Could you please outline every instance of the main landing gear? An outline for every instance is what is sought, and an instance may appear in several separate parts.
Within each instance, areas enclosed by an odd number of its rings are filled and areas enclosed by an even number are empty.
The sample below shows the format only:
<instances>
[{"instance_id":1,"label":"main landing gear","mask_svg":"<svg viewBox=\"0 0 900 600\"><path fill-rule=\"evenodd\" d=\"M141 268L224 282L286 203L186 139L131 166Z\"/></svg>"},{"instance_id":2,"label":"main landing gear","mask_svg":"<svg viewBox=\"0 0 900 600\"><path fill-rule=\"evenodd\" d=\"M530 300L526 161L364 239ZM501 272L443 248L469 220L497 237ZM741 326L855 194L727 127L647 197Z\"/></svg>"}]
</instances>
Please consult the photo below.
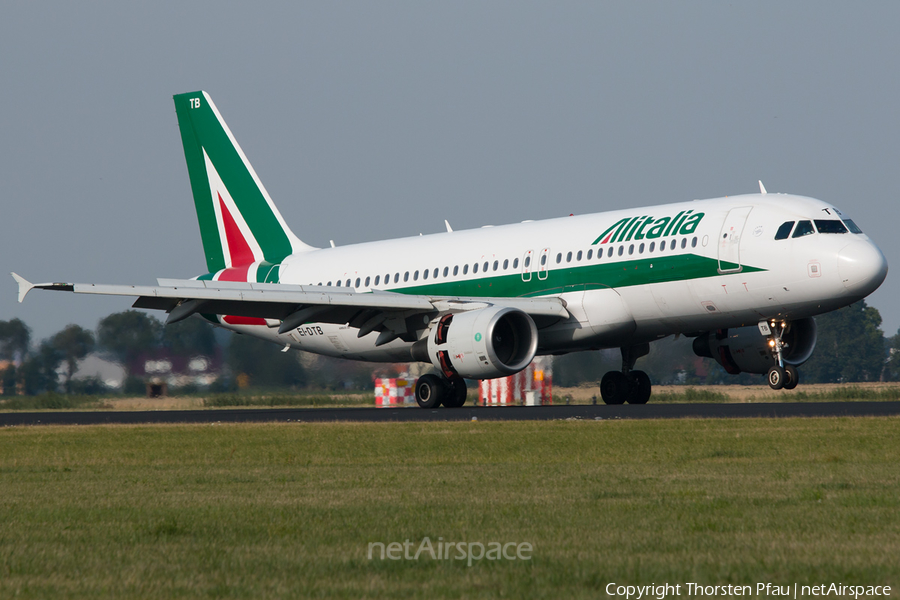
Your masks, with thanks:
<instances>
[{"instance_id":1,"label":"main landing gear","mask_svg":"<svg viewBox=\"0 0 900 600\"><path fill-rule=\"evenodd\" d=\"M622 358L622 371L612 371L605 374L601 381L600 388L603 401L607 404L622 404L626 402L633 404L646 404L651 396L652 388L650 378L645 372L632 370L637 359L649 353L649 343L634 346L621 348Z\"/></svg>"},{"instance_id":2,"label":"main landing gear","mask_svg":"<svg viewBox=\"0 0 900 600\"><path fill-rule=\"evenodd\" d=\"M793 365L784 363L783 354L784 349L788 347L788 343L783 340L784 334L788 331L789 325L783 322L773 321L769 328L770 334L769 345L777 360L777 364L769 368L767 375L767 381L770 387L775 390L784 389L793 389L799 384L799 373L797 368ZM760 327L762 330L762 323Z\"/></svg>"},{"instance_id":3,"label":"main landing gear","mask_svg":"<svg viewBox=\"0 0 900 600\"><path fill-rule=\"evenodd\" d=\"M419 378L415 387L415 396L418 405L423 408L436 408L442 405L449 408L459 408L465 404L467 393L466 383L462 378L446 379L433 374L426 374Z\"/></svg>"}]
</instances>

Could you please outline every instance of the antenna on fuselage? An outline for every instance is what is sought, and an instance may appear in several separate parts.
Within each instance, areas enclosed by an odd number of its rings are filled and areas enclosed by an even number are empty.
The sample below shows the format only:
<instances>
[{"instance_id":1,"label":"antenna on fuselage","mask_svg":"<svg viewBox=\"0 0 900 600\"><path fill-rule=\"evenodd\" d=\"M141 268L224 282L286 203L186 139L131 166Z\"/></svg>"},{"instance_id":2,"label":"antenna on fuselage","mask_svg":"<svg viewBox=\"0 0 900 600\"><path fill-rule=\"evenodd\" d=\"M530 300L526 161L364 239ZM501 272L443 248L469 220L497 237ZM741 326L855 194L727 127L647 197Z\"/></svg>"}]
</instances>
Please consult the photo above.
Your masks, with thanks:
<instances>
[{"instance_id":1,"label":"antenna on fuselage","mask_svg":"<svg viewBox=\"0 0 900 600\"><path fill-rule=\"evenodd\" d=\"M767 194L767 191L762 181L760 180L758 180L759 187L761 195L762 194Z\"/></svg>"},{"instance_id":2,"label":"antenna on fuselage","mask_svg":"<svg viewBox=\"0 0 900 600\"><path fill-rule=\"evenodd\" d=\"M446 228L447 232L453 232L453 231L448 221L448 220L445 219L444 221Z\"/></svg>"}]
</instances>

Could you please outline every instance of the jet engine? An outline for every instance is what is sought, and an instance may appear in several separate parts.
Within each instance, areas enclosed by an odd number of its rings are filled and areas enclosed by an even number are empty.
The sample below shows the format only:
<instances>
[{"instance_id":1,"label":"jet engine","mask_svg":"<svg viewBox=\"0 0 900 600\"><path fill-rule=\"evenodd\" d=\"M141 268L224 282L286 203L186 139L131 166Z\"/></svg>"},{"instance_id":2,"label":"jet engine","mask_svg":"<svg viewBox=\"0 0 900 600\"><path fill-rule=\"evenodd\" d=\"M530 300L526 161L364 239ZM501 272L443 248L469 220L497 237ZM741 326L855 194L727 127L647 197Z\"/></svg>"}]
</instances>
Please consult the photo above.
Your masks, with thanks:
<instances>
[{"instance_id":1,"label":"jet engine","mask_svg":"<svg viewBox=\"0 0 900 600\"><path fill-rule=\"evenodd\" d=\"M715 359L730 375L742 372L765 374L777 361L769 336L762 334L757 326L748 326L704 333L694 339L693 348L696 355ZM783 348L783 359L785 363L797 366L807 361L813 352L817 338L817 331L815 319L811 317L791 322L785 326L782 336Z\"/></svg>"},{"instance_id":2,"label":"jet engine","mask_svg":"<svg viewBox=\"0 0 900 600\"><path fill-rule=\"evenodd\" d=\"M533 359L537 350L538 338L537 328L529 315L520 310L509 307L490 306L485 308L445 315L433 326L426 341L413 351L414 358L422 360L421 350L427 350L427 359L448 378L460 377L474 379L487 379L508 376L524 369Z\"/></svg>"}]
</instances>

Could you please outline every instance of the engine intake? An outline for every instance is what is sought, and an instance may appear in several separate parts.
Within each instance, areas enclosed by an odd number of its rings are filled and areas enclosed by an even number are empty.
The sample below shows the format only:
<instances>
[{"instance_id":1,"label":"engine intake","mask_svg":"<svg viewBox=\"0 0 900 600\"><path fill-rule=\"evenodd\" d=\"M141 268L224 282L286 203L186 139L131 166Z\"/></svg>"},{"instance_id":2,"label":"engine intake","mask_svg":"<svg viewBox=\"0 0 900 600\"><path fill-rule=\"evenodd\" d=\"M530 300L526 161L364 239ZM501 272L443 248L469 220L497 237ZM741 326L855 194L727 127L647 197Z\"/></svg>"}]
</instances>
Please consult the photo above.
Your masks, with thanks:
<instances>
[{"instance_id":1,"label":"engine intake","mask_svg":"<svg viewBox=\"0 0 900 600\"><path fill-rule=\"evenodd\" d=\"M537 329L531 317L523 311L509 307L490 306L485 308L445 315L432 328L427 341L427 359L448 378L459 377L477 379L487 379L511 375L525 368L533 359L537 350L538 338Z\"/></svg>"},{"instance_id":2,"label":"engine intake","mask_svg":"<svg viewBox=\"0 0 900 600\"><path fill-rule=\"evenodd\" d=\"M703 333L694 339L693 344L694 353L699 356L713 358L731 374L743 372L765 374L772 365L778 363L769 343L768 337L761 334L757 326L748 326ZM781 338L785 343L783 358L786 363L798 366L807 361L812 354L817 338L817 329L815 319L810 317L791 322Z\"/></svg>"}]
</instances>

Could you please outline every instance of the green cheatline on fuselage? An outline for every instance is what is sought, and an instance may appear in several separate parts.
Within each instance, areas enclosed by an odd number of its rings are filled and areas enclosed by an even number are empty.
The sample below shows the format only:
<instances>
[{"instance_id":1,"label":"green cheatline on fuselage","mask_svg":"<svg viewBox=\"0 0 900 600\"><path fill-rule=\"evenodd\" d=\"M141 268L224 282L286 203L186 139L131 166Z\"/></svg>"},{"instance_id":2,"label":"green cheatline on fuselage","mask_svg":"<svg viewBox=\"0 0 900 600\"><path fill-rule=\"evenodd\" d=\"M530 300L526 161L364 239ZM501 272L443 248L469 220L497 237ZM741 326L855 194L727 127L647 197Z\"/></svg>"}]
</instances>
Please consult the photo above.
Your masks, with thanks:
<instances>
[{"instance_id":1,"label":"green cheatline on fuselage","mask_svg":"<svg viewBox=\"0 0 900 600\"><path fill-rule=\"evenodd\" d=\"M586 264L546 271L546 277L541 280L539 271L531 271L530 280L525 281L520 270L512 274L496 275L471 280L430 283L395 289L382 286L378 288L410 295L483 297L530 297L560 294L567 291L630 287L630 286L708 278L720 275L719 268L731 271L739 268L738 264L692 254L681 254L614 262ZM257 269L256 282L278 283L278 265L264 264ZM766 271L761 268L743 265L740 272L745 273ZM210 280L214 274L204 274L197 279Z\"/></svg>"},{"instance_id":2,"label":"green cheatline on fuselage","mask_svg":"<svg viewBox=\"0 0 900 600\"><path fill-rule=\"evenodd\" d=\"M433 283L393 290L399 293L415 295L484 297L528 297L554 295L568 291L613 288L714 277L719 275L719 260L692 254L676 255L608 263L596 263L546 271L546 279L540 279L537 271L532 272L530 281L524 281L520 271L510 275L497 275L474 280ZM722 270L738 269L738 264L721 261ZM744 265L740 272L758 272L766 269Z\"/></svg>"}]
</instances>

